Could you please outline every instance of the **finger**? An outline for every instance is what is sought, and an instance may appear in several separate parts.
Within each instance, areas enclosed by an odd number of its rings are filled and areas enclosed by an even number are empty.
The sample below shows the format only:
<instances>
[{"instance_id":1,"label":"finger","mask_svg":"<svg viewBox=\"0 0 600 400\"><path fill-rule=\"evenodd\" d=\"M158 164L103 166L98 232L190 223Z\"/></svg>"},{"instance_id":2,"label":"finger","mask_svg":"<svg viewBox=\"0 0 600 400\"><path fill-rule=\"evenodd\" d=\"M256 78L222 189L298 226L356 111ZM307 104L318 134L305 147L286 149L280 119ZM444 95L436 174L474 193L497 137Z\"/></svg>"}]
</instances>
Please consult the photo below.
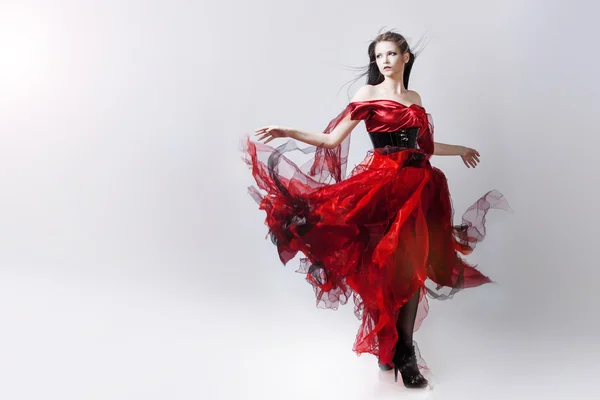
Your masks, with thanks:
<instances>
[{"instance_id":1,"label":"finger","mask_svg":"<svg viewBox=\"0 0 600 400\"><path fill-rule=\"evenodd\" d=\"M271 136L269 139L264 142L264 144L268 144L269 142L275 139L275 137Z\"/></svg>"},{"instance_id":2,"label":"finger","mask_svg":"<svg viewBox=\"0 0 600 400\"><path fill-rule=\"evenodd\" d=\"M272 128L269 126L265 126L267 127L263 127L256 131L259 132L265 133L271 131Z\"/></svg>"},{"instance_id":3,"label":"finger","mask_svg":"<svg viewBox=\"0 0 600 400\"><path fill-rule=\"evenodd\" d=\"M468 169L469 167L468 162L464 159L463 158L463 162Z\"/></svg>"}]
</instances>

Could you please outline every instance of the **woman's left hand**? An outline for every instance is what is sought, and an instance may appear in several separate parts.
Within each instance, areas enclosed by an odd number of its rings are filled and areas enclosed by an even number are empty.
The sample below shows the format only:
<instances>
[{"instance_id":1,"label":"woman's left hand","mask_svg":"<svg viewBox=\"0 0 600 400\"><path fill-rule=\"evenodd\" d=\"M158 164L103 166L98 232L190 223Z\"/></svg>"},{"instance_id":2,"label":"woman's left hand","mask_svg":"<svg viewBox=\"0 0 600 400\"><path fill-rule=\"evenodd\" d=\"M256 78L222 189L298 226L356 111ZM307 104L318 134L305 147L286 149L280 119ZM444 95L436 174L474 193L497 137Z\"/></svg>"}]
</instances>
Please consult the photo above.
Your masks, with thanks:
<instances>
[{"instance_id":1,"label":"woman's left hand","mask_svg":"<svg viewBox=\"0 0 600 400\"><path fill-rule=\"evenodd\" d=\"M480 154L474 149L466 147L462 147L460 155L464 163L468 168L472 167L475 168L479 162L479 160Z\"/></svg>"}]
</instances>

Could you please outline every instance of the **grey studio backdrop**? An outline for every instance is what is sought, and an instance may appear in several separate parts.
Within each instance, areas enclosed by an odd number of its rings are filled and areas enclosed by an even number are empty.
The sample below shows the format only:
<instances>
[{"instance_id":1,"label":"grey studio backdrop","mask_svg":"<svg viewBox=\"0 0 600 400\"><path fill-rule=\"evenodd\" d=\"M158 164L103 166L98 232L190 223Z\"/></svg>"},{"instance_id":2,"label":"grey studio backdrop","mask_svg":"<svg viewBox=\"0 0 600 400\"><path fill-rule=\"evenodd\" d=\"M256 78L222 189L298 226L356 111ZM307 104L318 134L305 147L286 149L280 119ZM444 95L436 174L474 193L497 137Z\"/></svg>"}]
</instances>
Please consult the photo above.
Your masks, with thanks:
<instances>
[{"instance_id":1,"label":"grey studio backdrop","mask_svg":"<svg viewBox=\"0 0 600 400\"><path fill-rule=\"evenodd\" d=\"M497 189L506 195L515 213L491 212L488 219L488 237L469 258L497 283L460 293L452 302L430 302L430 313L416 337L437 382L432 399L595 398L586 386L598 373L598 320L596 316L598 257L597 119L598 95L596 40L599 6L587 1L340 1L112 1L0 1L0 272L0 397L4 399L338 399L396 398L414 396L377 369L373 356L356 357L351 350L358 325L350 304L336 312L316 309L312 289L296 271L297 260L283 268L265 232L264 215L245 191L253 182L238 149L242 135L269 123L320 131L348 102L347 83L357 75L350 67L365 66L367 44L383 28L394 28L415 43L424 36L429 42L414 65L410 86L419 92L436 125L436 141L475 147L483 158L476 170L467 169L457 157L434 157L432 161L447 174L457 217L486 190ZM350 166L359 162L370 147L362 123L352 135Z\"/></svg>"}]
</instances>

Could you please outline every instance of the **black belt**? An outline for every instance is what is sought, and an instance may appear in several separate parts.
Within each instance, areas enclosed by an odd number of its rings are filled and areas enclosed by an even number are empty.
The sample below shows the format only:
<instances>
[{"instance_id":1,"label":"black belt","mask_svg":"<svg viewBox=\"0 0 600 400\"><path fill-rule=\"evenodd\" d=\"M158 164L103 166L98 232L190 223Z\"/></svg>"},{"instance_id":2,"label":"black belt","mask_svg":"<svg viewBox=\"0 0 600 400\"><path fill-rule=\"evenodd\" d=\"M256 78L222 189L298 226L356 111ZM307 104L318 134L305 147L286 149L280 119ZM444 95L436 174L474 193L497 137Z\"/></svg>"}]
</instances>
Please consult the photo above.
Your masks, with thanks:
<instances>
[{"instance_id":1,"label":"black belt","mask_svg":"<svg viewBox=\"0 0 600 400\"><path fill-rule=\"evenodd\" d=\"M387 146L405 148L416 149L418 132L420 128L416 127L407 128L394 131L384 132L368 132L374 148L382 148Z\"/></svg>"}]
</instances>

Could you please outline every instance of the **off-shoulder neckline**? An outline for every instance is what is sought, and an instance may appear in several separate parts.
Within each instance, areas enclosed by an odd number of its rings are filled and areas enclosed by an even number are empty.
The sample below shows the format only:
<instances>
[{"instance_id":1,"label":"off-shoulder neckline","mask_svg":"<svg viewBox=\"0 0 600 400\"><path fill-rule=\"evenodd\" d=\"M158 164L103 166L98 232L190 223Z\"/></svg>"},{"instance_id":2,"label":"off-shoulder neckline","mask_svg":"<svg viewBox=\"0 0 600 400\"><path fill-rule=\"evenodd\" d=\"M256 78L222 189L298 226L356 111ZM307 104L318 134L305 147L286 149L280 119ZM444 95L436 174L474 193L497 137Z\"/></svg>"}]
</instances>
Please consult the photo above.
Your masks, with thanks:
<instances>
[{"instance_id":1,"label":"off-shoulder neckline","mask_svg":"<svg viewBox=\"0 0 600 400\"><path fill-rule=\"evenodd\" d=\"M373 99L371 100L367 100L350 102L350 104L370 103L377 102L389 102L402 107L407 108L415 107L419 108L424 109L424 107L415 103L413 103L409 105L401 103L395 100L389 99Z\"/></svg>"}]
</instances>

